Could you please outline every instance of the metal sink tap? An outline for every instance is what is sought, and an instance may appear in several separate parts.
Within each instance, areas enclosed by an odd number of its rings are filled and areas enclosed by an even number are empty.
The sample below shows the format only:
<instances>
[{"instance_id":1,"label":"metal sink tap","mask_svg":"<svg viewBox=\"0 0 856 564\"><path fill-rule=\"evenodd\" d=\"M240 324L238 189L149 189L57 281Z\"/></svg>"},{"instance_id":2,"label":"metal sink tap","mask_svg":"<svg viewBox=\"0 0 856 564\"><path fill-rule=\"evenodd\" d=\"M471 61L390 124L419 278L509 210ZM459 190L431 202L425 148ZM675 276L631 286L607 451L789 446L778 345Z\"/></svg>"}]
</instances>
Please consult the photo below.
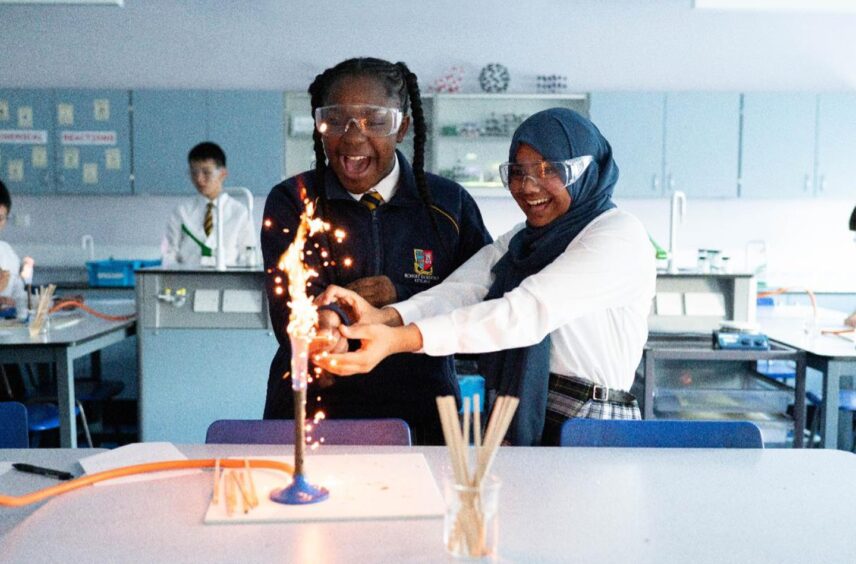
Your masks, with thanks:
<instances>
[{"instance_id":1,"label":"metal sink tap","mask_svg":"<svg viewBox=\"0 0 856 564\"><path fill-rule=\"evenodd\" d=\"M672 195L671 200L669 238L669 248L668 273L678 273L676 257L677 249L677 225L683 222L686 211L686 196L684 192L680 191L675 191Z\"/></svg>"}]
</instances>

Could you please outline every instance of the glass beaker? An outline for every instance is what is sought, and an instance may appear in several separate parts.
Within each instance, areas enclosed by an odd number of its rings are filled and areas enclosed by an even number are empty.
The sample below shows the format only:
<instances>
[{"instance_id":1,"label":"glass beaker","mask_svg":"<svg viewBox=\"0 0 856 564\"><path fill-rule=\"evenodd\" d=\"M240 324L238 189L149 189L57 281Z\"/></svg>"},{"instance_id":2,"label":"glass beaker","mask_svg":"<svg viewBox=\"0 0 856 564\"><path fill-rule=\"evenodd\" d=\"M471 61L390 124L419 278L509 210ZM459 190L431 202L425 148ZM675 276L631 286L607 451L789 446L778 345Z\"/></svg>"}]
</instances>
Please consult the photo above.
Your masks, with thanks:
<instances>
[{"instance_id":1,"label":"glass beaker","mask_svg":"<svg viewBox=\"0 0 856 564\"><path fill-rule=\"evenodd\" d=\"M444 483L445 512L443 541L447 552L455 558L480 561L492 561L498 558L499 524L498 511L501 482L495 475L488 476L483 479L480 486L459 485L452 474L447 474Z\"/></svg>"}]
</instances>

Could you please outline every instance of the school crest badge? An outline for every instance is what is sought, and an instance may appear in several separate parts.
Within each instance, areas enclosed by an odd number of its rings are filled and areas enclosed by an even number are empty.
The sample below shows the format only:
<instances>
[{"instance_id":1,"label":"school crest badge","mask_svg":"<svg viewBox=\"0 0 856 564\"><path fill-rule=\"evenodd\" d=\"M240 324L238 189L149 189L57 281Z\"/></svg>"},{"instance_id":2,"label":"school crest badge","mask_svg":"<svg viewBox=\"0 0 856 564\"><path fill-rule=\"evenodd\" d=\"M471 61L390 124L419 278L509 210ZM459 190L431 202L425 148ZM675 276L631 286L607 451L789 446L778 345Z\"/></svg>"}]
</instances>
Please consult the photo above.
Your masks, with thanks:
<instances>
[{"instance_id":1,"label":"school crest badge","mask_svg":"<svg viewBox=\"0 0 856 564\"><path fill-rule=\"evenodd\" d=\"M414 270L416 274L423 275L433 275L433 250L414 249Z\"/></svg>"}]
</instances>

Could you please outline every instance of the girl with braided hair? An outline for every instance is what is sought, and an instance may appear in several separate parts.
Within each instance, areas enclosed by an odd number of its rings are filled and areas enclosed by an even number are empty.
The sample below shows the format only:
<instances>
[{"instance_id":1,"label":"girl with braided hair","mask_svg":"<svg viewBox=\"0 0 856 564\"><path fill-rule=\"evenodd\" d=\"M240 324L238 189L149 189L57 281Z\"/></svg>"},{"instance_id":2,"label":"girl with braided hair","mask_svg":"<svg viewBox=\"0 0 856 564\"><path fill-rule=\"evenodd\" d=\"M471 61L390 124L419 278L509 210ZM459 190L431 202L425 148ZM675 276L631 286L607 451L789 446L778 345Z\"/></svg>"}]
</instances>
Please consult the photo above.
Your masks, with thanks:
<instances>
[{"instance_id":1,"label":"girl with braided hair","mask_svg":"<svg viewBox=\"0 0 856 564\"><path fill-rule=\"evenodd\" d=\"M309 87L314 127L315 167L272 188L266 203L261 237L271 318L280 347L271 364L264 418L290 418L293 413L291 383L282 377L289 369L291 350L285 329L288 318L288 292L277 293L277 262L294 237L304 205L301 190L317 205L318 214L335 229L343 229L347 236L340 242L332 241L328 234L317 234L306 248L318 248L305 259L319 274L309 290L317 294L330 284L348 287L378 307L408 298L437 284L491 240L474 200L460 185L424 171L426 127L417 77L403 64L372 58L351 58L319 74ZM416 443L443 443L434 397L440 395L459 394L452 356L432 357L404 354L391 356L367 373L344 379L320 377L309 386L307 411L323 410L328 418L364 418L399 417L409 422ZM319 311L319 326L336 340L333 352L344 352L349 344L337 331L345 313L335 307ZM414 152L412 165L396 147L414 127Z\"/></svg>"}]
</instances>

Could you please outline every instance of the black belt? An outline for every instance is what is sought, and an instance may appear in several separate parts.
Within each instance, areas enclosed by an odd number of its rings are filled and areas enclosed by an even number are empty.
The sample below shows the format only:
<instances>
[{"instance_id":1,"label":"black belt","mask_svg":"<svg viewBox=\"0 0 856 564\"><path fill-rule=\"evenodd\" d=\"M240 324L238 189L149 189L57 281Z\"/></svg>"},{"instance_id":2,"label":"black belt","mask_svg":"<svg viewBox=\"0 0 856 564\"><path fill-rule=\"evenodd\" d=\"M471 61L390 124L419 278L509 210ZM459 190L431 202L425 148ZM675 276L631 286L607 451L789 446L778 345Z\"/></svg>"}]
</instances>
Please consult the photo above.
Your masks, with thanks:
<instances>
[{"instance_id":1,"label":"black belt","mask_svg":"<svg viewBox=\"0 0 856 564\"><path fill-rule=\"evenodd\" d=\"M632 404L636 401L636 397L632 394L621 390L612 389L583 380L576 377L560 375L551 373L549 380L549 389L558 393L563 394L584 402L591 400L608 403L619 404Z\"/></svg>"}]
</instances>

